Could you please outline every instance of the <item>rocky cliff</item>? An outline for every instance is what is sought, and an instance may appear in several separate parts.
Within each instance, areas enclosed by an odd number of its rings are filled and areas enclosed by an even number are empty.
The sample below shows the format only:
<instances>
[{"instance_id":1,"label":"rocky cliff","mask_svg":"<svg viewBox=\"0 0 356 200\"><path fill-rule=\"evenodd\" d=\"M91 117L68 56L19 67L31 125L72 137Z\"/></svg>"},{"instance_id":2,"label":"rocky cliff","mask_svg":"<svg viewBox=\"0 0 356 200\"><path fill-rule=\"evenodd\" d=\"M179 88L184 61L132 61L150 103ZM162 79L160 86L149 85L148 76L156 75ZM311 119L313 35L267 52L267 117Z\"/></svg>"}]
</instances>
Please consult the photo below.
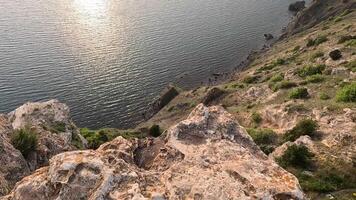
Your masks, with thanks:
<instances>
[{"instance_id":1,"label":"rocky cliff","mask_svg":"<svg viewBox=\"0 0 356 200\"><path fill-rule=\"evenodd\" d=\"M187 119L182 121L168 129L165 135L160 138L143 141L133 140L125 140L121 136L103 145L95 151L89 150L68 152L57 155L50 159L49 166L38 170L18 183L10 194L2 199L34 200L39 199L166 199L288 199L303 199L304 195L295 177L277 165L273 160L268 158L255 144L244 128L240 126L232 116L219 106L207 107L200 104L192 112Z\"/></svg>"}]
</instances>

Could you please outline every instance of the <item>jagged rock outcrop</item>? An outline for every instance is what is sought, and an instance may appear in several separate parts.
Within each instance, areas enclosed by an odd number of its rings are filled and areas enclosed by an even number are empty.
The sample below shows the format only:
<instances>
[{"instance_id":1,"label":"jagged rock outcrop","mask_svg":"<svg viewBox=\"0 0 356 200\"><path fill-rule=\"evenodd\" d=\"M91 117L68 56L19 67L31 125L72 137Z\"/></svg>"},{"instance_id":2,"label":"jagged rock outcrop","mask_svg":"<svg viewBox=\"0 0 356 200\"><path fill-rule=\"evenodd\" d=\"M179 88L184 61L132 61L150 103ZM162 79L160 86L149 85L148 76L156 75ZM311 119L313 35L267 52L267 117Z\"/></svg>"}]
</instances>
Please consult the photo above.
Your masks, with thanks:
<instances>
[{"instance_id":1,"label":"jagged rock outcrop","mask_svg":"<svg viewBox=\"0 0 356 200\"><path fill-rule=\"evenodd\" d=\"M13 130L22 129L28 127L35 131L38 136L38 140L37 151L30 153L27 159L30 169L33 170L48 164L48 160L53 156L64 151L75 150L79 147L84 147L86 143L85 139L79 134L79 130L70 119L69 110L68 106L56 100L52 100L45 102L34 102L36 103L29 102L25 104L8 114L9 121Z\"/></svg>"},{"instance_id":2,"label":"jagged rock outcrop","mask_svg":"<svg viewBox=\"0 0 356 200\"><path fill-rule=\"evenodd\" d=\"M297 1L297 2L290 4L288 9L290 10L288 11L297 12L298 12L304 9L305 7L305 3L307 2L303 1Z\"/></svg>"},{"instance_id":3,"label":"jagged rock outcrop","mask_svg":"<svg viewBox=\"0 0 356 200\"><path fill-rule=\"evenodd\" d=\"M0 115L0 166L1 164L0 171L0 196L7 194L13 187L17 181L21 180L22 178L30 173L27 163L25 159L22 155L20 151L14 148L11 144L8 135L11 131L10 124L6 116L4 115Z\"/></svg>"},{"instance_id":4,"label":"jagged rock outcrop","mask_svg":"<svg viewBox=\"0 0 356 200\"><path fill-rule=\"evenodd\" d=\"M170 128L166 133L166 138L151 139L144 142L136 140L126 140L121 137L103 145L95 151L91 150L67 152L54 156L50 161L50 165L38 170L18 183L12 192L2 199L19 199L23 200L50 199L165 199L283 199L303 199L304 195L295 177L283 169L261 152L243 128L221 106L206 107L200 103L192 112L187 119Z\"/></svg>"}]
</instances>

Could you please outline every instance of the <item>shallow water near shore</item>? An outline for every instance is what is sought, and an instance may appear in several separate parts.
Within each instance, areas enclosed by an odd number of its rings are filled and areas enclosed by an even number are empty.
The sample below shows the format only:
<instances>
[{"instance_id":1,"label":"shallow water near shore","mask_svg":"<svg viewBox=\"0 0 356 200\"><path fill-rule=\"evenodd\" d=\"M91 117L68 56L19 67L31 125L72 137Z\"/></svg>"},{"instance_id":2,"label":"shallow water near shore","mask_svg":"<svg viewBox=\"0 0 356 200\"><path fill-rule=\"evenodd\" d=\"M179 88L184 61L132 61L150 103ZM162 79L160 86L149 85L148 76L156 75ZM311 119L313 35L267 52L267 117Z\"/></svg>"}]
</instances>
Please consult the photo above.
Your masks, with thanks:
<instances>
[{"instance_id":1,"label":"shallow water near shore","mask_svg":"<svg viewBox=\"0 0 356 200\"><path fill-rule=\"evenodd\" d=\"M283 27L286 26L292 15L288 10L288 5L295 0L110 0L0 0L0 112L9 112L27 101L38 101L56 98L70 106L73 119L79 126L92 128L107 127L115 127L126 128L132 126L141 119L141 114L152 100L169 83L174 83L183 88L195 87L206 81L214 73L228 72L234 69L251 50L259 49L265 43L263 33L278 35Z\"/></svg>"}]
</instances>

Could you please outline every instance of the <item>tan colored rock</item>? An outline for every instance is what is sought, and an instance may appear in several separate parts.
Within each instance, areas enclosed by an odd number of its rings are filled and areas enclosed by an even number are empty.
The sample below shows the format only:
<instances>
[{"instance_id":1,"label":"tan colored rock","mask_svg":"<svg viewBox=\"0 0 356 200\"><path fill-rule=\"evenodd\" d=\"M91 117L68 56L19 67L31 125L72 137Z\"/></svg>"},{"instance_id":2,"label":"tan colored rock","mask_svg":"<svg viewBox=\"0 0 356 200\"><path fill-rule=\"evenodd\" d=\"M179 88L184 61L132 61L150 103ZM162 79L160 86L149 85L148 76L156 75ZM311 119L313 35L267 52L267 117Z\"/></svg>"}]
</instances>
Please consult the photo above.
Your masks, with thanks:
<instances>
[{"instance_id":1,"label":"tan colored rock","mask_svg":"<svg viewBox=\"0 0 356 200\"><path fill-rule=\"evenodd\" d=\"M51 158L49 167L42 168L19 182L11 193L2 199L19 199L23 200L50 199L134 199L138 200L151 199L246 199L304 199L304 195L295 177L283 169L261 152L244 129L220 106L206 107L200 103L187 119L170 128L166 133L166 138L150 139L143 141L133 140L129 141L119 137L95 150L65 152Z\"/></svg>"},{"instance_id":2,"label":"tan colored rock","mask_svg":"<svg viewBox=\"0 0 356 200\"><path fill-rule=\"evenodd\" d=\"M12 189L16 182L20 180L25 176L27 176L30 172L26 161L22 155L21 152L16 149L12 146L8 137L11 131L10 125L5 115L0 115L0 173L0 196L8 193Z\"/></svg>"},{"instance_id":3,"label":"tan colored rock","mask_svg":"<svg viewBox=\"0 0 356 200\"><path fill-rule=\"evenodd\" d=\"M70 119L69 110L68 106L56 100L51 100L46 102L38 102L34 103L30 102L25 104L8 114L9 121L11 124L12 129L16 130L28 127L36 131L38 135L39 145L38 143L37 151L30 154L27 159L31 170L35 170L39 167L46 165L51 157L61 152L78 149L73 144L73 139L77 140L77 144L85 147L85 139L79 134L79 130Z\"/></svg>"}]
</instances>

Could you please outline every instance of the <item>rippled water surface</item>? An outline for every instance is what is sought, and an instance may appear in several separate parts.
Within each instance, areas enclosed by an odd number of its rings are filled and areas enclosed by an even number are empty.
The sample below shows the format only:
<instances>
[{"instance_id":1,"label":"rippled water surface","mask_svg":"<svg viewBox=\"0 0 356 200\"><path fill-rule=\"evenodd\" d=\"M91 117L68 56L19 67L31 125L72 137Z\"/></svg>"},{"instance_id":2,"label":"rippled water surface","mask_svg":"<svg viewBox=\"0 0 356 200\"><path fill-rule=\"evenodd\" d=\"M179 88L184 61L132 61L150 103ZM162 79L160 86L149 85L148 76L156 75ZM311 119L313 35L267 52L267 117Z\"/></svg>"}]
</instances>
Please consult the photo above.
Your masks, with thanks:
<instances>
[{"instance_id":1,"label":"rippled water surface","mask_svg":"<svg viewBox=\"0 0 356 200\"><path fill-rule=\"evenodd\" d=\"M283 26L287 24L291 16L286 7L295 0L0 0L0 112L8 112L27 101L36 101L56 98L70 105L72 116L78 125L94 128L107 126L114 127L128 127L138 120L148 104L168 83L173 82L185 88L197 86L214 72L224 72L232 69L252 50L261 47L264 42L263 33L278 34Z\"/></svg>"}]
</instances>

